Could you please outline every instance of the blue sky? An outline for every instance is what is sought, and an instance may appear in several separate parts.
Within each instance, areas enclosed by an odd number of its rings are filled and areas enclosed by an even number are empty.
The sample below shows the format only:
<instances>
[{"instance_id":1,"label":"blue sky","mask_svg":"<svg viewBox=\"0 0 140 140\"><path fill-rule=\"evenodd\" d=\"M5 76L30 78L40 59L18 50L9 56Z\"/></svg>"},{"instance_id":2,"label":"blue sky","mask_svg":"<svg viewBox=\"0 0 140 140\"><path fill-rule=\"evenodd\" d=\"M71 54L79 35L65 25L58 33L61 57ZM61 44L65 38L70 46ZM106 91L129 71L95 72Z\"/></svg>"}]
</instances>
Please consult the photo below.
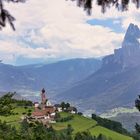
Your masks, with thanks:
<instances>
[{"instance_id":1,"label":"blue sky","mask_svg":"<svg viewBox=\"0 0 140 140\"><path fill-rule=\"evenodd\" d=\"M87 14L80 8L76 7L76 3L74 2L62 0L57 1L55 0L43 0L39 1L31 0L23 4L6 4L6 6L16 18L15 27L16 25L16 32L13 32L9 26L8 26L0 32L0 56L4 63L15 65L22 65L36 63L50 62L64 59L77 58L83 58L92 57L96 58L104 56L113 53L113 50L120 47L123 40L124 35L130 23L134 23L140 26L140 21L139 14L140 10L137 10L133 4L128 12L119 12L114 9L110 9L104 14L101 13L101 8L93 4L93 11L91 16L87 16Z\"/></svg>"},{"instance_id":2,"label":"blue sky","mask_svg":"<svg viewBox=\"0 0 140 140\"><path fill-rule=\"evenodd\" d=\"M125 33L125 29L123 27L122 29L121 23L121 19L116 19L114 23L114 19L113 18L111 19L103 19L105 20L99 19L95 19L87 20L87 23L94 26L94 25L98 25L103 27L107 27L111 29L112 29L113 32L120 33Z\"/></svg>"}]
</instances>

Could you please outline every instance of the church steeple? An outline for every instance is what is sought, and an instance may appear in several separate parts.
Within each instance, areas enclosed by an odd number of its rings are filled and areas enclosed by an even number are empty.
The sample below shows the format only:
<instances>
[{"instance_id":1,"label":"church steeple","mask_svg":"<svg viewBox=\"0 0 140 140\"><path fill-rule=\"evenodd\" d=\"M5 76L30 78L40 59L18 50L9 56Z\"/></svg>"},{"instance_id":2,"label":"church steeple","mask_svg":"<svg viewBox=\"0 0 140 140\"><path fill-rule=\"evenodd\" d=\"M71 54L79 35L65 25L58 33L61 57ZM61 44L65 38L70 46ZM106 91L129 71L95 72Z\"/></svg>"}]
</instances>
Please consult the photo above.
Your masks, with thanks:
<instances>
[{"instance_id":1,"label":"church steeple","mask_svg":"<svg viewBox=\"0 0 140 140\"><path fill-rule=\"evenodd\" d=\"M46 95L44 87L41 92L41 98L42 102L41 100L42 104L42 109L44 109L46 104L46 98L47 100Z\"/></svg>"},{"instance_id":2,"label":"church steeple","mask_svg":"<svg viewBox=\"0 0 140 140\"><path fill-rule=\"evenodd\" d=\"M45 93L45 89L43 87L42 92L43 93Z\"/></svg>"}]
</instances>

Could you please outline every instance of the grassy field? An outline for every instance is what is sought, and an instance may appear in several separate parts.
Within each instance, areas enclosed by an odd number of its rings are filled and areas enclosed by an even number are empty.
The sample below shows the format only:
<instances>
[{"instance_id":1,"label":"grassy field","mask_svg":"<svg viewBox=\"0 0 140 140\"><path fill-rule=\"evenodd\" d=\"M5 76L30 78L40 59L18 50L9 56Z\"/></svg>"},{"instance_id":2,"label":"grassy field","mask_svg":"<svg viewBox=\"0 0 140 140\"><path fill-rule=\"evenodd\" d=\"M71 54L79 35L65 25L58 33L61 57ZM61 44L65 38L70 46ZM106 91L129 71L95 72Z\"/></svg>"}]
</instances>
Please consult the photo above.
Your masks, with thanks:
<instances>
[{"instance_id":1,"label":"grassy field","mask_svg":"<svg viewBox=\"0 0 140 140\"><path fill-rule=\"evenodd\" d=\"M21 117L24 115L21 113L28 113L28 110L31 109L32 111L32 108L25 109L24 107L17 107L12 111L15 113L19 113L15 115L5 116L0 116L0 120L2 121L6 121L8 125L9 124L10 124L16 127L17 129L19 126L21 121Z\"/></svg>"},{"instance_id":2,"label":"grassy field","mask_svg":"<svg viewBox=\"0 0 140 140\"><path fill-rule=\"evenodd\" d=\"M72 128L74 129L73 134L77 133L78 132L86 131L90 131L92 135L97 136L101 133L109 138L109 137L113 139L111 140L132 140L132 138L120 134L105 128L98 125L97 122L91 119L83 117L84 116L74 115L74 118L71 120L64 122L59 122L55 124L53 124L53 128L57 130L62 130L66 128L68 124L71 124ZM28 113L28 111L29 109L33 110L31 108L26 109L23 107L18 107L13 110L14 112L19 114L8 116L9 117L4 116L0 116L0 120L5 121L9 124L14 125L17 129L20 126L21 118L23 114L24 113ZM63 112L59 114L62 116L60 117L66 117L70 115L72 115L68 113Z\"/></svg>"},{"instance_id":3,"label":"grassy field","mask_svg":"<svg viewBox=\"0 0 140 140\"><path fill-rule=\"evenodd\" d=\"M79 131L81 132L83 131L87 131L87 130L91 132L91 134L97 136L101 133L108 137L109 139L109 137L113 139L111 140L132 140L132 138L123 135L110 130L103 127L97 125L97 122L91 119L86 118L78 115L74 115L74 118L71 120L67 122L59 122L53 125L54 129L59 130L65 129L69 123L70 124L71 124L74 130L73 134L74 132L74 134ZM65 113L64 112L60 114L62 116L60 117L65 117L71 114Z\"/></svg>"},{"instance_id":4,"label":"grassy field","mask_svg":"<svg viewBox=\"0 0 140 140\"><path fill-rule=\"evenodd\" d=\"M81 131L83 131L90 128L94 126L96 126L97 122L93 120L83 117L78 116L80 115L76 115L73 117L75 118L70 121L64 122L59 122L53 125L53 127L57 130L65 129L69 123L70 124L71 124L74 130L74 133ZM70 115L70 114L63 112L62 114L61 112L61 117L65 117L69 115Z\"/></svg>"},{"instance_id":5,"label":"grassy field","mask_svg":"<svg viewBox=\"0 0 140 140\"><path fill-rule=\"evenodd\" d=\"M125 136L116 132L110 130L100 126L96 126L95 128L90 129L91 134L97 136L101 133L105 135L105 136L109 138L109 137L113 139L111 140L131 140L133 139L127 136Z\"/></svg>"}]
</instances>

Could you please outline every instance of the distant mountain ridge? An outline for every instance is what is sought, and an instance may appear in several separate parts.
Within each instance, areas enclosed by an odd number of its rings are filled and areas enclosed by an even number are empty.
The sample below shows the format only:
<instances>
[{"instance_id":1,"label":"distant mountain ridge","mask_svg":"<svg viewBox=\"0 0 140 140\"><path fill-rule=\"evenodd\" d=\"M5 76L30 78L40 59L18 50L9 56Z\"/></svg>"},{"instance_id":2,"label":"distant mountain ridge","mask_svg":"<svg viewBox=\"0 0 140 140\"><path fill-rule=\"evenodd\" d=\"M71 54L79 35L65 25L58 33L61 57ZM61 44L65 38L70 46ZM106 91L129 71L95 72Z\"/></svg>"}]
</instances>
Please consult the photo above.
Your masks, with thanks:
<instances>
[{"instance_id":1,"label":"distant mountain ridge","mask_svg":"<svg viewBox=\"0 0 140 140\"><path fill-rule=\"evenodd\" d=\"M90 110L92 109L101 112L111 109L123 106L123 107L127 106L125 107L133 106L136 98L139 93L140 95L140 60L140 42L139 44L140 32L139 27L133 24L130 24L126 33L122 44L122 48L118 49L117 49L113 52L115 53L110 55L103 58L102 62L102 66L98 71L91 75L87 78L63 93L61 94L64 96L60 96L60 100L66 100L75 102L83 111L88 109Z\"/></svg>"},{"instance_id":2,"label":"distant mountain ridge","mask_svg":"<svg viewBox=\"0 0 140 140\"><path fill-rule=\"evenodd\" d=\"M85 78L89 75L96 71L96 70L100 68L101 64L101 61L96 59L90 58L92 59L74 59L61 61L50 64L41 64L22 66L13 66L0 63L0 91L15 91L20 92L21 90L23 94L24 94L26 90L28 94L29 91L40 91L40 89L44 87L48 92L52 97L54 94L58 94L59 92L64 90L65 88L69 87L76 82Z\"/></svg>"}]
</instances>

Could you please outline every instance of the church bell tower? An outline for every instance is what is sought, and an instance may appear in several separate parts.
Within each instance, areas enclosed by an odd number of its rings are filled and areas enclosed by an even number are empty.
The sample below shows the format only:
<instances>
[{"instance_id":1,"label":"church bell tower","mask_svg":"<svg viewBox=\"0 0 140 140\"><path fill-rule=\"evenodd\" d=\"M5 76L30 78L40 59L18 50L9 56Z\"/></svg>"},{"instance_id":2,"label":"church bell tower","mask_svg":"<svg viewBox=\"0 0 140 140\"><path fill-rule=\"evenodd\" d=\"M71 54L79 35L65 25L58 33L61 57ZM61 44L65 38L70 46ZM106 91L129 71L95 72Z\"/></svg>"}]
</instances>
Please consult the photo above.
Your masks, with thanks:
<instances>
[{"instance_id":1,"label":"church bell tower","mask_svg":"<svg viewBox=\"0 0 140 140\"><path fill-rule=\"evenodd\" d=\"M46 96L46 92L44 88L43 88L41 92L41 98L42 108L44 111L46 104L46 98L47 100Z\"/></svg>"}]
</instances>

